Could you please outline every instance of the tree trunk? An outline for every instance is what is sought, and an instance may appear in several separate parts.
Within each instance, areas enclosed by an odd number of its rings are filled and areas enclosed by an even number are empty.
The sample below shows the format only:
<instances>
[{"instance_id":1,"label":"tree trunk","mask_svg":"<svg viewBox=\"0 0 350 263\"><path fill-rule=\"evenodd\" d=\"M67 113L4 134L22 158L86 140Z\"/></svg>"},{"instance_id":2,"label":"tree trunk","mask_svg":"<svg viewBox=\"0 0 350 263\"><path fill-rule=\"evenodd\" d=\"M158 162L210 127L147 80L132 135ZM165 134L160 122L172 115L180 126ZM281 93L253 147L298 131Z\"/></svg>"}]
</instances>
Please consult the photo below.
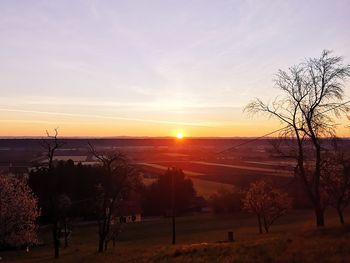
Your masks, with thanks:
<instances>
[{"instance_id":1,"label":"tree trunk","mask_svg":"<svg viewBox=\"0 0 350 263\"><path fill-rule=\"evenodd\" d=\"M341 224L344 225L344 221L343 212L340 208L337 208L338 216L339 214L339 219Z\"/></svg>"},{"instance_id":2,"label":"tree trunk","mask_svg":"<svg viewBox=\"0 0 350 263\"><path fill-rule=\"evenodd\" d=\"M106 239L108 234L107 225L107 219L105 216L102 220L102 222L100 221L98 221L99 229L98 231L99 237L98 251L99 253L103 253L104 252L105 244Z\"/></svg>"},{"instance_id":3,"label":"tree trunk","mask_svg":"<svg viewBox=\"0 0 350 263\"><path fill-rule=\"evenodd\" d=\"M108 240L106 240L104 246L104 251L107 251L108 247Z\"/></svg>"},{"instance_id":4,"label":"tree trunk","mask_svg":"<svg viewBox=\"0 0 350 263\"><path fill-rule=\"evenodd\" d=\"M58 229L57 222L55 219L55 223L54 221L52 230L54 245L54 256L55 258L59 258L59 249L60 243L59 245L60 241L58 235Z\"/></svg>"},{"instance_id":5,"label":"tree trunk","mask_svg":"<svg viewBox=\"0 0 350 263\"><path fill-rule=\"evenodd\" d=\"M104 249L104 242L105 238L101 235L99 237L99 242L98 251L99 253L103 253Z\"/></svg>"},{"instance_id":6,"label":"tree trunk","mask_svg":"<svg viewBox=\"0 0 350 263\"><path fill-rule=\"evenodd\" d=\"M67 230L68 232L67 225L67 218L64 218L64 222L65 236L64 235L65 239L65 248L69 247L68 246L68 234Z\"/></svg>"},{"instance_id":7,"label":"tree trunk","mask_svg":"<svg viewBox=\"0 0 350 263\"><path fill-rule=\"evenodd\" d=\"M316 219L316 223L317 227L322 227L325 225L324 222L324 211L321 207L320 185L321 169L321 147L316 134L314 133L311 122L309 119L307 122L311 135L311 138L315 148L316 153L314 178L314 197L315 203L314 201Z\"/></svg>"},{"instance_id":8,"label":"tree trunk","mask_svg":"<svg viewBox=\"0 0 350 263\"><path fill-rule=\"evenodd\" d=\"M268 233L269 233L269 227L265 225L264 228L265 228L265 232Z\"/></svg>"},{"instance_id":9,"label":"tree trunk","mask_svg":"<svg viewBox=\"0 0 350 263\"><path fill-rule=\"evenodd\" d=\"M172 214L172 244L174 245L176 241L176 223L175 219L176 215L175 200L175 193L174 186L175 188L174 181L174 175L172 172L171 177L171 188L172 186L171 192L171 196Z\"/></svg>"},{"instance_id":10,"label":"tree trunk","mask_svg":"<svg viewBox=\"0 0 350 263\"><path fill-rule=\"evenodd\" d=\"M58 227L57 212L55 204L54 197L52 196L50 196L50 204L52 211L52 217L51 217L53 225L52 226L52 234L54 250L54 258L59 258L59 254L60 242L58 230L60 229Z\"/></svg>"},{"instance_id":11,"label":"tree trunk","mask_svg":"<svg viewBox=\"0 0 350 263\"><path fill-rule=\"evenodd\" d=\"M317 205L315 208L316 223L317 227L323 227L325 225L324 220L324 212L322 208L321 209L320 205Z\"/></svg>"},{"instance_id":12,"label":"tree trunk","mask_svg":"<svg viewBox=\"0 0 350 263\"><path fill-rule=\"evenodd\" d=\"M265 220L263 220L264 222L264 228L266 233L270 232L269 231L269 227L266 221L265 215L263 219Z\"/></svg>"},{"instance_id":13,"label":"tree trunk","mask_svg":"<svg viewBox=\"0 0 350 263\"><path fill-rule=\"evenodd\" d=\"M261 220L260 215L257 215L259 230L259 234L262 234L262 224Z\"/></svg>"}]
</instances>

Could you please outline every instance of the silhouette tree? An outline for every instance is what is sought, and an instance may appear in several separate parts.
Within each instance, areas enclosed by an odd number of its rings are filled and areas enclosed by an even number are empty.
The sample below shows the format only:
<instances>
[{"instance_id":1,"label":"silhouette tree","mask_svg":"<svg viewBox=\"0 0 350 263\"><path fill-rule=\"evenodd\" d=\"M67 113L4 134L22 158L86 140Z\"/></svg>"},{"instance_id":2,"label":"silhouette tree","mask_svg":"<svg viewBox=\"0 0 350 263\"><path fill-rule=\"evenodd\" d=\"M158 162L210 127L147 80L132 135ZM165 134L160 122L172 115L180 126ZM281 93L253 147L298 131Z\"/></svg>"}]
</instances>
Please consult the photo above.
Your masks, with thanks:
<instances>
[{"instance_id":1,"label":"silhouette tree","mask_svg":"<svg viewBox=\"0 0 350 263\"><path fill-rule=\"evenodd\" d=\"M96 203L97 217L99 241L98 244L98 252L102 253L107 246L108 239L111 229L111 223L115 221L116 213L121 204L127 199L130 193L139 183L139 177L133 166L130 165L125 155L119 152L102 153L98 153L93 146L89 142L90 152L100 161L102 168L101 177L101 182L97 187L97 198Z\"/></svg>"},{"instance_id":2,"label":"silhouette tree","mask_svg":"<svg viewBox=\"0 0 350 263\"><path fill-rule=\"evenodd\" d=\"M175 196L174 205L176 212L176 214L180 214L184 212L188 209L196 194L191 180L185 176L182 170L174 168L171 168L162 175L160 175L156 181L147 187L146 186L143 201L143 209L146 214L151 215L166 215L170 216L172 212L172 193L174 192Z\"/></svg>"},{"instance_id":3,"label":"silhouette tree","mask_svg":"<svg viewBox=\"0 0 350 263\"><path fill-rule=\"evenodd\" d=\"M100 182L102 170L101 167L83 165L79 163L76 166L72 160L66 161L59 161L52 169L49 176L47 167L39 167L30 171L28 182L33 191L38 198L40 207L42 212L41 217L41 221L51 220L52 215L50 202L49 202L53 186L54 186L55 195L57 195L58 209L58 214L61 222L65 216L66 217L94 218L96 212L93 208L94 201L96 196L96 187ZM67 203L68 205L70 200L70 208L68 208ZM62 196L66 197L62 201ZM52 181L54 178L54 184Z\"/></svg>"},{"instance_id":4,"label":"silhouette tree","mask_svg":"<svg viewBox=\"0 0 350 263\"><path fill-rule=\"evenodd\" d=\"M41 140L41 144L42 148L46 151L47 162L48 168L50 171L53 167L53 160L56 150L60 148L60 147L64 145L64 143L59 140L58 137L58 128L56 128L54 129L54 133L52 136L46 129L47 138Z\"/></svg>"},{"instance_id":5,"label":"silhouette tree","mask_svg":"<svg viewBox=\"0 0 350 263\"><path fill-rule=\"evenodd\" d=\"M59 179L59 175L54 172L54 156L56 152L64 143L58 139L58 128L54 128L54 134L52 135L46 130L47 138L41 140L41 144L43 148L46 152L47 163L47 167L42 170L47 176L47 187L49 190L49 200L51 217L52 225L52 234L54 246L54 257L59 259L60 239L59 216L59 206L58 208L59 203L58 199L60 194L57 187Z\"/></svg>"},{"instance_id":6,"label":"silhouette tree","mask_svg":"<svg viewBox=\"0 0 350 263\"><path fill-rule=\"evenodd\" d=\"M343 101L343 85L346 78L350 76L350 65L342 65L342 57L332 56L330 51L324 50L319 58L308 59L304 62L292 67L287 71L279 70L276 77L275 82L276 87L282 91L283 97L277 97L272 103L266 104L259 99L256 99L247 105L245 110L252 114L265 113L269 116L276 118L282 123L287 125L283 131L283 136L293 139L296 146L296 152L295 156L297 160L296 172L302 182L314 209L317 226L324 226L324 208L321 199L321 185L320 187L322 156L322 138L335 135L335 126L334 117L338 117L343 113L347 112L349 108ZM306 172L305 165L308 152L312 157L312 172Z\"/></svg>"},{"instance_id":7,"label":"silhouette tree","mask_svg":"<svg viewBox=\"0 0 350 263\"><path fill-rule=\"evenodd\" d=\"M186 177L182 170L173 166L167 170L163 175L159 176L157 180L145 189L143 204L144 210L147 213L153 215L162 215L171 216L172 220L172 244L175 244L176 240L175 230L176 224L176 216L185 212L190 206L196 195L192 181Z\"/></svg>"}]
</instances>

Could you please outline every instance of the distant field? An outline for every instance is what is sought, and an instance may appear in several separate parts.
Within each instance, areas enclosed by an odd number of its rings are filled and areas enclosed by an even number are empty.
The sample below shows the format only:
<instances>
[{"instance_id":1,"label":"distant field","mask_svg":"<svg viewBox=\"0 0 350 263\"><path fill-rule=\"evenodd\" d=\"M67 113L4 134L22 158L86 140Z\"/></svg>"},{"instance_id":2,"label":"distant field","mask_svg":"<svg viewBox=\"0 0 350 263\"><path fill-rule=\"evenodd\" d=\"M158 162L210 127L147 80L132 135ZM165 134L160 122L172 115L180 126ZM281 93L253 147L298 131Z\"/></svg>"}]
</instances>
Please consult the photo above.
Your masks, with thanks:
<instances>
[{"instance_id":1,"label":"distant field","mask_svg":"<svg viewBox=\"0 0 350 263\"><path fill-rule=\"evenodd\" d=\"M174 153L164 153L163 155L169 156L172 157L185 157L190 156L188 154Z\"/></svg>"},{"instance_id":2,"label":"distant field","mask_svg":"<svg viewBox=\"0 0 350 263\"><path fill-rule=\"evenodd\" d=\"M72 227L73 232L69 247L61 250L62 254L60 260L54 260L52 256L52 249L51 244L42 247L34 248L28 253L21 251L0 252L4 262L66 262L70 263L125 262L186 262L289 262L307 263L316 262L349 262L350 256L350 226L339 227L335 214L331 213L327 218L328 227L317 230L313 225L313 213L309 211L292 211L271 227L271 233L260 235L257 232L255 217L241 213L228 215L222 215L206 214L177 218L177 245L171 246L171 218L165 218L160 220L129 224L121 235L115 248L110 247L105 254L97 254L97 228L93 225ZM233 231L236 242L232 243L218 243L227 240L227 231ZM46 228L42 232L41 237L44 242L50 242L50 229Z\"/></svg>"},{"instance_id":3,"label":"distant field","mask_svg":"<svg viewBox=\"0 0 350 263\"><path fill-rule=\"evenodd\" d=\"M173 162L167 161L163 162L149 163L143 163L155 167L158 165L163 169L167 169L167 167L178 167L189 172L193 172L206 175L215 173L220 174L224 173L227 174L229 173L234 174L250 174L255 175L259 174L263 175L280 176L293 176L292 171L288 167L277 165L266 164L258 163L240 162L228 163L196 161L175 161Z\"/></svg>"},{"instance_id":4,"label":"distant field","mask_svg":"<svg viewBox=\"0 0 350 263\"><path fill-rule=\"evenodd\" d=\"M247 170L257 172L264 172L278 175L279 176L291 176L290 172L285 170L268 168L256 167L255 166L251 164L243 165L237 165L218 163L206 162L194 161L196 162L192 162L192 163L205 165L214 166L224 167L241 169L242 170Z\"/></svg>"},{"instance_id":5,"label":"distant field","mask_svg":"<svg viewBox=\"0 0 350 263\"><path fill-rule=\"evenodd\" d=\"M254 164L250 164L246 162L235 162L234 164L226 163L217 163L198 161L172 161L174 162L164 161L165 162L147 163L139 163L138 165L140 169L160 176L169 167L177 167L182 169L186 175L193 178L211 181L217 183L228 184L238 186L244 186L255 180L269 176L273 176L275 181L281 184L285 184L292 180L292 173L287 168L279 166L272 166L275 168L271 168L271 165Z\"/></svg>"},{"instance_id":6,"label":"distant field","mask_svg":"<svg viewBox=\"0 0 350 263\"><path fill-rule=\"evenodd\" d=\"M284 161L278 160L279 161L275 160L277 161L247 161L247 163L261 165L267 166L266 165L274 166L278 165L281 166L290 167L294 167L296 165L296 161L291 161L293 160L288 161Z\"/></svg>"},{"instance_id":7,"label":"distant field","mask_svg":"<svg viewBox=\"0 0 350 263\"><path fill-rule=\"evenodd\" d=\"M218 192L219 189L231 190L234 189L234 186L230 184L219 183L206 180L198 179L194 177L189 178L192 180L194 188L199 196L201 196L205 198L209 198L212 195ZM143 178L143 183L144 181L145 185L149 185L155 181L157 179L151 178Z\"/></svg>"},{"instance_id":8,"label":"distant field","mask_svg":"<svg viewBox=\"0 0 350 263\"><path fill-rule=\"evenodd\" d=\"M138 165L147 166L158 169L162 171L166 171L169 167L170 166L159 165L161 164L147 163L138 163ZM194 172L187 170L183 170L184 174L188 176L194 176L203 175L202 173Z\"/></svg>"}]
</instances>

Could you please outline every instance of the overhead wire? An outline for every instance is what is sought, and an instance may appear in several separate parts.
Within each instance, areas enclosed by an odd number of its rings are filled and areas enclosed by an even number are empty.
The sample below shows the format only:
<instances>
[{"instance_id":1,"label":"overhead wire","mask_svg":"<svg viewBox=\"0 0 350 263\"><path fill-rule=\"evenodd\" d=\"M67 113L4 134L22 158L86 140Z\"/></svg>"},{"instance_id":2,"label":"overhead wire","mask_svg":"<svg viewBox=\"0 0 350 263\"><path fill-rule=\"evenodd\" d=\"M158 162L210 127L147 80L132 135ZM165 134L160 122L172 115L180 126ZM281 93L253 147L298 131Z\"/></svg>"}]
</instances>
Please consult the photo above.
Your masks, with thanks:
<instances>
[{"instance_id":1,"label":"overhead wire","mask_svg":"<svg viewBox=\"0 0 350 263\"><path fill-rule=\"evenodd\" d=\"M230 147L226 149L216 153L217 154L221 154L225 152L231 151L231 150L244 145L248 144L266 137L276 133L280 131L282 131L291 126L289 125L283 127L270 132L252 139L248 139L245 141L234 146ZM338 108L347 104L350 103L350 101L346 101L346 102L339 104L335 106L317 114L314 116L325 113Z\"/></svg>"}]
</instances>

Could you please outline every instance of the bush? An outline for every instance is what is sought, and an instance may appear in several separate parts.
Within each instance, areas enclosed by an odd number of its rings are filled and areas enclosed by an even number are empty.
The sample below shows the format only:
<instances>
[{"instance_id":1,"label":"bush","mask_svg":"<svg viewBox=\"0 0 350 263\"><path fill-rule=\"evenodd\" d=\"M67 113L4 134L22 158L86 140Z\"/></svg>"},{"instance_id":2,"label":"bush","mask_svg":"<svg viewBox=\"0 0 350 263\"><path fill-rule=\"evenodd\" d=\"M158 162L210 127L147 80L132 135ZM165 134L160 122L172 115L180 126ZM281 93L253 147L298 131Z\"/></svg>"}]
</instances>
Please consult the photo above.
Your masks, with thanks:
<instances>
[{"instance_id":1,"label":"bush","mask_svg":"<svg viewBox=\"0 0 350 263\"><path fill-rule=\"evenodd\" d=\"M217 193L213 195L209 198L209 204L212 209L215 213L225 213L236 212L241 211L242 207L242 205L241 198L242 200L242 195L241 191L229 190L222 188L220 189L219 189Z\"/></svg>"},{"instance_id":2,"label":"bush","mask_svg":"<svg viewBox=\"0 0 350 263\"><path fill-rule=\"evenodd\" d=\"M0 248L18 247L35 243L37 242L37 229L36 220L39 216L39 212L36 198L24 180L20 180L14 177L0 175Z\"/></svg>"}]
</instances>

